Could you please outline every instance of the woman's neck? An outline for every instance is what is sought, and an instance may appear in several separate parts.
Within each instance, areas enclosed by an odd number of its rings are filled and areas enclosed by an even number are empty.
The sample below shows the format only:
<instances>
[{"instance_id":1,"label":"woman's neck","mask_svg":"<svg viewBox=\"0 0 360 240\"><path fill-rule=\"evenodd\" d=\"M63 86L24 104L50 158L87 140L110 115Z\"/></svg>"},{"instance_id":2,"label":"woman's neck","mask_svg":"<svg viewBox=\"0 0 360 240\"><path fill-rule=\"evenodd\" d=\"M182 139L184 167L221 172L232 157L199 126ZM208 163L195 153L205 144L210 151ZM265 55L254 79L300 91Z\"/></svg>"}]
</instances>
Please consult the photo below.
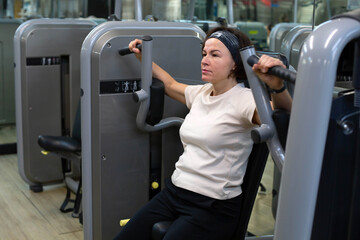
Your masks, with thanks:
<instances>
[{"instance_id":1,"label":"woman's neck","mask_svg":"<svg viewBox=\"0 0 360 240\"><path fill-rule=\"evenodd\" d=\"M213 90L211 94L211 96L217 96L222 94L226 92L235 86L237 83L236 79L232 78L227 80L226 80L213 84Z\"/></svg>"}]
</instances>

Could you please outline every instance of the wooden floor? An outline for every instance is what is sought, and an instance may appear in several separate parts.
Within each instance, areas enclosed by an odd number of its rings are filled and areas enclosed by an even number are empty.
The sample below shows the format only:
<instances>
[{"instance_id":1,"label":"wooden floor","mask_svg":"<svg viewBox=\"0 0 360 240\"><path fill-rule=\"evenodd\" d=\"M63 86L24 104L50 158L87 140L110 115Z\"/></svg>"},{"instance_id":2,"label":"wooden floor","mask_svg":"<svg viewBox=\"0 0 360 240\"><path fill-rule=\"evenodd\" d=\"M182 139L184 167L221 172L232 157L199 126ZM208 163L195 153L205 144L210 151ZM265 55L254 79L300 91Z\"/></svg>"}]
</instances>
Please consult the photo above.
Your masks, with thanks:
<instances>
[{"instance_id":1,"label":"wooden floor","mask_svg":"<svg viewBox=\"0 0 360 240\"><path fill-rule=\"evenodd\" d=\"M18 162L16 153L8 155L0 155L0 240L53 240L57 239L62 240L74 240L83 239L82 226L77 219L71 217L71 213L62 213L58 210L65 196L65 187L61 185L48 187L45 187L43 192L39 193L35 193L30 190L27 184L23 181L18 172ZM15 127L7 127L0 130L0 143L9 142L15 142Z\"/></svg>"},{"instance_id":2,"label":"wooden floor","mask_svg":"<svg viewBox=\"0 0 360 240\"><path fill-rule=\"evenodd\" d=\"M65 196L65 187L61 185L46 187L42 193L35 193L31 191L26 183L21 178L18 172L18 162L16 153L9 155L0 155L0 240L53 240L57 239L62 240L74 240L83 239L83 235L82 226L77 219L71 217L71 213L62 213L58 210ZM269 158L262 181L267 190L266 194L258 194L250 221L249 226L249 231L254 234L259 235L269 235L273 234L274 226L274 220L271 211L271 198L273 167L273 161ZM0 129L0 143L15 142L16 140L14 127L4 127Z\"/></svg>"}]
</instances>

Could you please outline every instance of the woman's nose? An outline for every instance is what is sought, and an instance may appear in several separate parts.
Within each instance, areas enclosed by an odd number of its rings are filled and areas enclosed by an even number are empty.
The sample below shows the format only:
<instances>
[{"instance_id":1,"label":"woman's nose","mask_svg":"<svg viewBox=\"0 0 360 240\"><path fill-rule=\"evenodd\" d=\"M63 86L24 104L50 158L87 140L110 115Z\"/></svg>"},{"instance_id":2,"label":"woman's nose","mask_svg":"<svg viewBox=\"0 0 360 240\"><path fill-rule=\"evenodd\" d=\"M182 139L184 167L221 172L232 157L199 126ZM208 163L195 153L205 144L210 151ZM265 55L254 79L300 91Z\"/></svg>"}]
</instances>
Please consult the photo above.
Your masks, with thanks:
<instances>
[{"instance_id":1,"label":"woman's nose","mask_svg":"<svg viewBox=\"0 0 360 240\"><path fill-rule=\"evenodd\" d=\"M203 56L201 63L203 65L207 65L208 64L207 57L205 56Z\"/></svg>"}]
</instances>

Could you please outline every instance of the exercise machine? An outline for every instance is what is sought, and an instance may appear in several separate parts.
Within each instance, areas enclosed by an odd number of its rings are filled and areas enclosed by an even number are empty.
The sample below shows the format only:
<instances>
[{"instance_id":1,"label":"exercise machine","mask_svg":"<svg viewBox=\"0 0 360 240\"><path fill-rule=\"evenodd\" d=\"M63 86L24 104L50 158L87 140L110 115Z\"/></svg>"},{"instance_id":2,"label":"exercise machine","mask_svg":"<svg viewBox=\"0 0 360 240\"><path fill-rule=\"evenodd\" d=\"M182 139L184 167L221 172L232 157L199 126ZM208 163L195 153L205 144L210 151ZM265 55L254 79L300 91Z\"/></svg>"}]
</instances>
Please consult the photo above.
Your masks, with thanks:
<instances>
[{"instance_id":1,"label":"exercise machine","mask_svg":"<svg viewBox=\"0 0 360 240\"><path fill-rule=\"evenodd\" d=\"M1 91L0 100L0 126L15 125L15 105L14 74L13 65L14 61L13 46L13 39L15 31L19 27L22 22L21 20L9 19L0 19L0 93ZM14 143L4 143L0 145L0 154L9 154L16 153L16 142Z\"/></svg>"},{"instance_id":2,"label":"exercise machine","mask_svg":"<svg viewBox=\"0 0 360 240\"><path fill-rule=\"evenodd\" d=\"M290 65L294 67L295 71L297 68L299 59L302 46L308 36L313 30L311 26L302 25L298 25L289 30L286 35L282 38L282 41L280 51L283 55L284 54L289 61Z\"/></svg>"},{"instance_id":3,"label":"exercise machine","mask_svg":"<svg viewBox=\"0 0 360 240\"><path fill-rule=\"evenodd\" d=\"M270 34L269 39L270 37L269 44L269 50L275 52L280 52L282 41L282 40L289 31L293 28L300 25L299 23L279 23L274 26L271 31Z\"/></svg>"},{"instance_id":4,"label":"exercise machine","mask_svg":"<svg viewBox=\"0 0 360 240\"><path fill-rule=\"evenodd\" d=\"M188 84L202 84L199 63L201 59L201 44L205 34L200 28L191 24L170 22L108 22L94 29L86 38L83 44L81 54L81 86L82 90L81 105L82 148L83 207L84 229L84 239L112 239L121 229L118 221L130 218L142 206L161 188L163 180L173 171L175 163L183 150L178 134L178 126L173 126L158 131L146 130L148 125L143 125L144 129L139 129L137 123L138 109L145 104L136 103L133 99L133 92L144 88L141 78L141 64L133 55L121 56L118 50L128 46L129 42L135 38L140 38L145 35L150 35L154 39L152 59L169 72L176 80ZM171 117L182 118L189 112L185 106L165 96L163 120ZM161 164L161 171L157 168Z\"/></svg>"},{"instance_id":5,"label":"exercise machine","mask_svg":"<svg viewBox=\"0 0 360 240\"><path fill-rule=\"evenodd\" d=\"M71 132L80 96L80 52L82 43L86 36L97 24L89 20L59 19L33 19L25 22L18 27L15 33L14 42L15 82L16 116L17 143L19 170L22 179L29 184L31 189L35 192L42 191L44 185L62 182L64 178L62 162L59 157L43 155L37 141L39 135L45 135L66 136Z\"/></svg>"},{"instance_id":6,"label":"exercise machine","mask_svg":"<svg viewBox=\"0 0 360 240\"><path fill-rule=\"evenodd\" d=\"M336 17L321 25L309 35L304 44L298 67L297 79L286 147L285 163L282 176L274 239L356 239L359 235L359 220L360 214L358 204L359 200L359 117L358 94L359 90L358 67L358 40L360 35L359 10ZM353 94L347 94L333 101L333 89L335 84L337 71L341 64L339 60L342 52L348 45L353 45L353 50L348 60L352 62L352 81L354 90ZM346 121L353 122L353 131L348 133Z\"/></svg>"},{"instance_id":7,"label":"exercise machine","mask_svg":"<svg viewBox=\"0 0 360 240\"><path fill-rule=\"evenodd\" d=\"M0 90L1 94L0 117L0 125L6 125L15 124L15 106L14 73L13 69L14 69L13 38L16 30L22 22L21 20L9 19L0 19L0 54L1 62L0 73Z\"/></svg>"}]
</instances>

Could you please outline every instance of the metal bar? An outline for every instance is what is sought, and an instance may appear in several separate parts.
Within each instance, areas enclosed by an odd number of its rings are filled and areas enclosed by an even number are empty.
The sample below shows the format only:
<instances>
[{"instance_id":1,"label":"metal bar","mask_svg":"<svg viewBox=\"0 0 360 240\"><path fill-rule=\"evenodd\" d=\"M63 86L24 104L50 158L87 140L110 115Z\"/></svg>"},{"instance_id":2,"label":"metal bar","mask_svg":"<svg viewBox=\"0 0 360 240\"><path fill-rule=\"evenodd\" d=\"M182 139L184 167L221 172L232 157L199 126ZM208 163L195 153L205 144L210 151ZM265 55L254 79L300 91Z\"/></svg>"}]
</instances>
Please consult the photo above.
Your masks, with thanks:
<instances>
[{"instance_id":1,"label":"metal bar","mask_svg":"<svg viewBox=\"0 0 360 240\"><path fill-rule=\"evenodd\" d=\"M294 4L293 17L293 22L296 23L297 23L297 18L298 4L298 0L294 0Z\"/></svg>"},{"instance_id":2,"label":"metal bar","mask_svg":"<svg viewBox=\"0 0 360 240\"><path fill-rule=\"evenodd\" d=\"M114 11L114 15L115 15L117 19L121 20L122 18L122 0L116 0L115 3Z\"/></svg>"},{"instance_id":3,"label":"metal bar","mask_svg":"<svg viewBox=\"0 0 360 240\"><path fill-rule=\"evenodd\" d=\"M315 16L316 4L316 0L313 0L313 6L312 21L312 30L314 30L315 22Z\"/></svg>"},{"instance_id":4,"label":"metal bar","mask_svg":"<svg viewBox=\"0 0 360 240\"><path fill-rule=\"evenodd\" d=\"M82 17L87 17L88 15L88 2L87 0L83 0L82 3Z\"/></svg>"},{"instance_id":5,"label":"metal bar","mask_svg":"<svg viewBox=\"0 0 360 240\"><path fill-rule=\"evenodd\" d=\"M228 20L227 18L229 24L232 25L234 24L233 8L233 0L227 0L227 14L228 18L227 16Z\"/></svg>"},{"instance_id":6,"label":"metal bar","mask_svg":"<svg viewBox=\"0 0 360 240\"><path fill-rule=\"evenodd\" d=\"M189 4L188 13L188 20L193 20L194 16L195 8L195 0L191 0Z\"/></svg>"},{"instance_id":7,"label":"metal bar","mask_svg":"<svg viewBox=\"0 0 360 240\"><path fill-rule=\"evenodd\" d=\"M244 66L249 83L252 90L256 105L262 124L268 125L273 132L273 136L266 141L268 147L271 153L273 159L276 165L281 173L285 158L284 151L281 145L277 134L275 130L276 128L272 118L272 109L270 105L270 100L262 82L258 78L253 71L251 66L247 63L247 59L251 56L256 55L254 47L250 46L240 50L240 53Z\"/></svg>"},{"instance_id":8,"label":"metal bar","mask_svg":"<svg viewBox=\"0 0 360 240\"><path fill-rule=\"evenodd\" d=\"M163 119L157 124L153 126L146 123L146 118L149 110L150 104L150 87L152 83L152 37L148 36L144 36L142 40L143 40L142 45L142 51L141 74L141 90L136 92L137 97L141 103L138 112L136 120L137 127L142 130L147 132L151 132L156 131L172 126L180 126L183 122L183 118L174 117L170 117Z\"/></svg>"},{"instance_id":9,"label":"metal bar","mask_svg":"<svg viewBox=\"0 0 360 240\"><path fill-rule=\"evenodd\" d=\"M2 1L0 1L0 18L3 18L4 17L4 13L5 11L4 6Z\"/></svg>"},{"instance_id":10,"label":"metal bar","mask_svg":"<svg viewBox=\"0 0 360 240\"><path fill-rule=\"evenodd\" d=\"M6 17L9 17L14 18L14 5L13 0L7 0L7 8L5 12L6 13Z\"/></svg>"},{"instance_id":11,"label":"metal bar","mask_svg":"<svg viewBox=\"0 0 360 240\"><path fill-rule=\"evenodd\" d=\"M143 20L142 13L142 4L141 0L135 0L135 20L137 21L141 21Z\"/></svg>"}]
</instances>

